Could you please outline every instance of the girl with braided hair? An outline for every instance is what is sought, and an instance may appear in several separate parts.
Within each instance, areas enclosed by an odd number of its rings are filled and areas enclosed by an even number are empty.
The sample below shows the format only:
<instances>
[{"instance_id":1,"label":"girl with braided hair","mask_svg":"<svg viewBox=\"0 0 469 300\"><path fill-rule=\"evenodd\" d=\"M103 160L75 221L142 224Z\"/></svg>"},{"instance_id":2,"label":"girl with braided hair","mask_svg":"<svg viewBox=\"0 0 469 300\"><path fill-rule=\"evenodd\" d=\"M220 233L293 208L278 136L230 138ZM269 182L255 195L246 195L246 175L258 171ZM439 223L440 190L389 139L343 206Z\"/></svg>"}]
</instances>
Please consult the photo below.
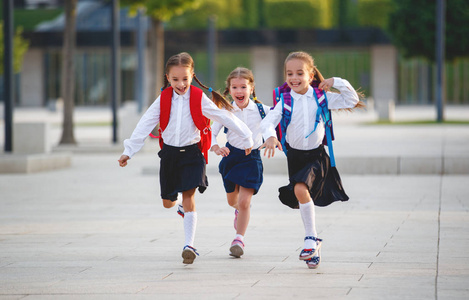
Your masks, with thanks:
<instances>
[{"instance_id":1,"label":"girl with braided hair","mask_svg":"<svg viewBox=\"0 0 469 300\"><path fill-rule=\"evenodd\" d=\"M130 138L124 141L124 152L118 161L121 167L125 167L129 159L142 148L145 140L159 122L160 140L161 149L158 153L160 159L160 180L161 196L164 208L172 208L176 203L178 193L182 193L182 201L184 221L185 241L182 254L184 264L192 264L198 254L194 246L194 240L197 221L197 213L195 207L195 192L197 188L202 194L209 184L206 175L206 159L211 137L210 128L210 119L217 121L239 135L240 146L247 156L253 147L252 134L248 127L230 112L232 108L231 104L219 94L201 83L197 78L194 72L194 63L192 57L187 53L183 52L169 58L165 70L165 84L161 94L148 109L138 123ZM191 85L193 79L212 94L212 101L198 88Z\"/></svg>"},{"instance_id":2,"label":"girl with braided hair","mask_svg":"<svg viewBox=\"0 0 469 300\"><path fill-rule=\"evenodd\" d=\"M264 116L270 111L270 107L262 104L255 95L255 86L253 74L248 68L238 67L230 73L226 80L226 84L224 96L230 95L233 101L233 114L246 124L252 132L252 138L254 142L254 148L248 156L244 155L242 144L242 138L238 133L231 130L225 130L227 141L225 147L220 147L217 143L217 137L223 125L218 122L214 122L212 126L212 146L210 150L223 157L219 165L219 171L222 177L227 196L228 204L235 209L234 227L236 231L236 235L230 247L230 255L238 258L244 254L244 237L250 218L250 213L251 199L258 191L263 181L263 167L259 150L256 149L261 146L263 142L260 124Z\"/></svg>"}]
</instances>

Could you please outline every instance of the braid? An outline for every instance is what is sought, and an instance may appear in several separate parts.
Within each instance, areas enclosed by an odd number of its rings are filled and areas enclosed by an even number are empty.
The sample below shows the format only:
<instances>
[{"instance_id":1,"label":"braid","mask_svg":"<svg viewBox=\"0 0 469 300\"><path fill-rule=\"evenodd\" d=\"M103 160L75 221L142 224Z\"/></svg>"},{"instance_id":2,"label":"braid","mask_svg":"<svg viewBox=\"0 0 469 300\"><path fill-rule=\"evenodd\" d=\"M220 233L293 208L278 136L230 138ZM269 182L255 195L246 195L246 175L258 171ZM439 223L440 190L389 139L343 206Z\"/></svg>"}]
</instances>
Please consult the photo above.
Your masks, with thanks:
<instances>
[{"instance_id":1,"label":"braid","mask_svg":"<svg viewBox=\"0 0 469 300\"><path fill-rule=\"evenodd\" d=\"M255 93L255 91L253 88L253 99L255 103L263 104L262 103L261 101L257 99L257 97Z\"/></svg>"},{"instance_id":2,"label":"braid","mask_svg":"<svg viewBox=\"0 0 469 300\"><path fill-rule=\"evenodd\" d=\"M170 84L167 78L166 73L164 76L164 82L162 90L163 90L170 86Z\"/></svg>"},{"instance_id":3,"label":"braid","mask_svg":"<svg viewBox=\"0 0 469 300\"><path fill-rule=\"evenodd\" d=\"M233 107L229 101L224 98L221 94L216 91L212 90L211 92L212 96L212 101L216 104L218 108L224 108L229 111L233 111ZM201 87L207 90L209 90L209 88L202 83L200 81L196 76L194 72L193 78Z\"/></svg>"}]
</instances>

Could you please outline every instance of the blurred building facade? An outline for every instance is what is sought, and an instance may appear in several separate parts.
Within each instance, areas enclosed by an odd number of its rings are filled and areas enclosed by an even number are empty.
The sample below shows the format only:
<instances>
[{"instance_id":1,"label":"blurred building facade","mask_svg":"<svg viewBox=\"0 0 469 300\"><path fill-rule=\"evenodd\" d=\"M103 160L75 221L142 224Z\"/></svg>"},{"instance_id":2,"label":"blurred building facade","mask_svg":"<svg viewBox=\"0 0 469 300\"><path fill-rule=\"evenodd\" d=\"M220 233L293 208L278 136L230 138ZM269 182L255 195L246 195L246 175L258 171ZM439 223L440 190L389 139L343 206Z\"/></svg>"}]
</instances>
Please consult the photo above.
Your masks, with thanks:
<instances>
[{"instance_id":1,"label":"blurred building facade","mask_svg":"<svg viewBox=\"0 0 469 300\"><path fill-rule=\"evenodd\" d=\"M432 104L433 67L420 60L404 60L382 30L374 28L340 29L310 29L258 30L242 29L217 31L216 81L214 89L224 89L224 80L230 71L239 65L253 69L256 81L256 93L264 103L271 103L272 89L283 82L283 61L289 52L300 50L309 52L315 57L317 65L325 77L339 76L348 79L354 87L361 89L367 97L380 101L393 101L399 104ZM77 36L75 101L77 106L104 106L110 103L110 4L97 1L79 4L77 12ZM61 53L64 18L60 16L54 20L40 25L35 31L25 34L31 42L30 49L26 55L20 77L19 106L48 106L60 99L61 79ZM149 81L151 70L148 63L151 53L148 46L148 19L144 17L130 17L126 8L122 8L120 15L121 46L120 51L121 102L136 100L139 91L147 105L153 99L145 99L154 85ZM208 49L208 32L204 30L166 30L165 35L165 57L184 51L189 52L195 60L196 75L205 83L210 77ZM462 59L447 65L447 83L452 84L447 90L447 103L469 104L469 86L464 84L469 75L469 60ZM137 82L138 58L137 46L138 24L145 33L146 39L143 55L143 82Z\"/></svg>"}]
</instances>

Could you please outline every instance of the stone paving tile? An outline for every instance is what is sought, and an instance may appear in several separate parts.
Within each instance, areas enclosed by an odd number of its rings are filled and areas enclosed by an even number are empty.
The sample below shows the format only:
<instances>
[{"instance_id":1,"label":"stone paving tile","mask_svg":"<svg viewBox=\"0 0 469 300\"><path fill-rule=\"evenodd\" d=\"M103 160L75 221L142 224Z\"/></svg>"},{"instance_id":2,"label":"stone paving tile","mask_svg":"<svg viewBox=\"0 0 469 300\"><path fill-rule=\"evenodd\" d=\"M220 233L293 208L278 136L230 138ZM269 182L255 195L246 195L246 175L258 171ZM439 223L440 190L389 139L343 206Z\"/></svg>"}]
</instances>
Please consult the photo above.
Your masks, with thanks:
<instances>
[{"instance_id":1,"label":"stone paving tile","mask_svg":"<svg viewBox=\"0 0 469 300\"><path fill-rule=\"evenodd\" d=\"M434 299L437 288L439 299L468 298L469 258L466 250L468 226L467 176L343 176L342 180L352 200L316 210L319 235L324 239L321 266L311 271L297 258L301 249L304 230L298 210L292 210L282 205L277 198L277 188L286 182L285 175L267 174L261 192L253 198L251 220L246 237L246 254L240 259L233 259L228 254L229 245L234 236L232 208L228 207L219 176L209 175L209 190L195 196L199 219L195 244L200 254L193 265L182 265L183 222L173 209L164 209L159 198L158 177L140 173L152 156L145 154L133 158L128 168L117 168L116 156L103 155L75 155L72 168L39 174L21 175L0 175L0 299L179 299L183 297L194 299L273 299L327 297L331 299Z\"/></svg>"}]
</instances>

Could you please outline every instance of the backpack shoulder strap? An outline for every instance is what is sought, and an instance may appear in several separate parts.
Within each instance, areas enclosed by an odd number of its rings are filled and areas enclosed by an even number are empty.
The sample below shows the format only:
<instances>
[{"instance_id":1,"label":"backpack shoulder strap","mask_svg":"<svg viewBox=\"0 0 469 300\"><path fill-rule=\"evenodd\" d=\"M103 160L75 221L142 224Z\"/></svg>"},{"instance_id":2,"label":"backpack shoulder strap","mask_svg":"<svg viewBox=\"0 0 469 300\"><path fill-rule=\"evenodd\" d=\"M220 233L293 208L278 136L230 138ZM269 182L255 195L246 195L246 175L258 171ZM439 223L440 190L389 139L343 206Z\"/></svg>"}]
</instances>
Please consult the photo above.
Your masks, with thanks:
<instances>
[{"instance_id":1,"label":"backpack shoulder strap","mask_svg":"<svg viewBox=\"0 0 469 300\"><path fill-rule=\"evenodd\" d=\"M194 123L199 130L202 130L207 127L207 118L202 114L202 110L201 106L202 98L203 91L201 89L194 86L191 86L190 91L190 110L192 118L194 122Z\"/></svg>"},{"instance_id":2,"label":"backpack shoulder strap","mask_svg":"<svg viewBox=\"0 0 469 300\"><path fill-rule=\"evenodd\" d=\"M320 120L320 117L322 117L325 125L326 143L325 143L328 147L331 166L334 167L336 166L335 159L332 142L333 138L331 113L328 107L328 103L326 93L315 86L313 86L315 99L318 107L317 109L315 126L313 130L306 138L314 132Z\"/></svg>"},{"instance_id":3,"label":"backpack shoulder strap","mask_svg":"<svg viewBox=\"0 0 469 300\"><path fill-rule=\"evenodd\" d=\"M190 110L193 121L196 126L200 132L200 141L197 145L203 154L207 164L208 162L208 151L211 145L211 137L210 119L206 118L202 113L202 102L203 92L201 89L191 85L190 96Z\"/></svg>"},{"instance_id":4,"label":"backpack shoulder strap","mask_svg":"<svg viewBox=\"0 0 469 300\"><path fill-rule=\"evenodd\" d=\"M162 149L164 142L163 143L162 133L168 125L170 116L171 108L171 103L173 91L173 89L171 86L163 90L160 96L160 124L158 129L159 135L155 137L152 133L148 134L153 138L158 138L159 140L160 149Z\"/></svg>"},{"instance_id":5,"label":"backpack shoulder strap","mask_svg":"<svg viewBox=\"0 0 469 300\"><path fill-rule=\"evenodd\" d=\"M260 115L262 119L264 119L266 115L265 111L263 107L262 103L254 103L256 104Z\"/></svg>"},{"instance_id":6,"label":"backpack shoulder strap","mask_svg":"<svg viewBox=\"0 0 469 300\"><path fill-rule=\"evenodd\" d=\"M279 124L276 128L277 137L279 141L280 141L282 145L283 150L287 155L287 148L285 147L286 139L286 130L291 120L292 109L293 107L293 102L290 93L290 89L286 82L273 90L273 104L272 110L277 104L277 103L281 102L282 108L282 118Z\"/></svg>"},{"instance_id":7,"label":"backpack shoulder strap","mask_svg":"<svg viewBox=\"0 0 469 300\"><path fill-rule=\"evenodd\" d=\"M168 87L162 91L160 98L160 128L164 131L168 124L170 116L171 108L171 103L173 91L173 87Z\"/></svg>"}]
</instances>

